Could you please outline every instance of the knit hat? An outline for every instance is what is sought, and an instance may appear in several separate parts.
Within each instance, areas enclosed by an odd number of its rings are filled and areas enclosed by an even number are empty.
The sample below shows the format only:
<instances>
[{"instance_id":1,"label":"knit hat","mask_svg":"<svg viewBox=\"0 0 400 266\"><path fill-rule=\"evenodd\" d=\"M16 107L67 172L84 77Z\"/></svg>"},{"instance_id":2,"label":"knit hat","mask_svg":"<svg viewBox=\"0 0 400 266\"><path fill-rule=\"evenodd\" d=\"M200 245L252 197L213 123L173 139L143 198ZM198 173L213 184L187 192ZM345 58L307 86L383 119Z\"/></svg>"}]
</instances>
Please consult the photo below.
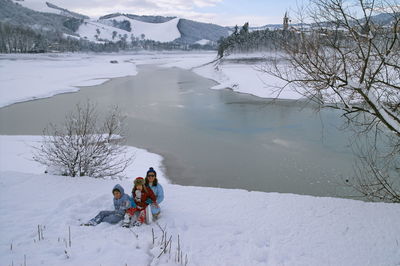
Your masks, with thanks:
<instances>
[{"instance_id":1,"label":"knit hat","mask_svg":"<svg viewBox=\"0 0 400 266\"><path fill-rule=\"evenodd\" d=\"M157 174L155 170L154 171L153 167L150 167L149 170L148 170L146 175L148 175L150 173L154 173L154 174L156 178Z\"/></svg>"},{"instance_id":2,"label":"knit hat","mask_svg":"<svg viewBox=\"0 0 400 266\"><path fill-rule=\"evenodd\" d=\"M135 186L138 185L143 185L144 187L145 181L143 177L138 177L134 180L134 184Z\"/></svg>"}]
</instances>

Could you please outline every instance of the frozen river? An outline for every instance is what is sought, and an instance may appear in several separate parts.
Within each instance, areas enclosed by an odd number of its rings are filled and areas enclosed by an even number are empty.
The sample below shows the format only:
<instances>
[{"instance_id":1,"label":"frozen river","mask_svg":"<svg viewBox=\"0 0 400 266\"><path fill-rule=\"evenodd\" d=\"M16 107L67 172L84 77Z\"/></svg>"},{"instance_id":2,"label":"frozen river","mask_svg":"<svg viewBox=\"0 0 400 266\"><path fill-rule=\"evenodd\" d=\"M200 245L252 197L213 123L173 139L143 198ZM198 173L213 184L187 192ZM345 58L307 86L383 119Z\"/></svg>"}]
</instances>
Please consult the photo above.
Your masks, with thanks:
<instances>
[{"instance_id":1,"label":"frozen river","mask_svg":"<svg viewBox=\"0 0 400 266\"><path fill-rule=\"evenodd\" d=\"M50 98L15 104L0 109L0 134L5 135L41 134L43 129L49 122L60 123L64 118L65 114L73 109L75 104L89 99L97 104L103 112L111 105L117 104L127 116L128 132L128 144L134 146L147 149L163 156L166 173L173 183L185 185L233 188L271 192L280 192L326 196L345 196L349 194L340 182L352 173L353 158L347 145L349 135L337 129L343 124L338 114L331 110L325 110L318 113L310 106L294 101L272 101L245 94L236 93L229 90L210 90L215 83L190 71L174 68L161 68L148 65L138 67L139 72L136 76L113 79L101 85L84 88L78 92L59 95Z\"/></svg>"}]
</instances>

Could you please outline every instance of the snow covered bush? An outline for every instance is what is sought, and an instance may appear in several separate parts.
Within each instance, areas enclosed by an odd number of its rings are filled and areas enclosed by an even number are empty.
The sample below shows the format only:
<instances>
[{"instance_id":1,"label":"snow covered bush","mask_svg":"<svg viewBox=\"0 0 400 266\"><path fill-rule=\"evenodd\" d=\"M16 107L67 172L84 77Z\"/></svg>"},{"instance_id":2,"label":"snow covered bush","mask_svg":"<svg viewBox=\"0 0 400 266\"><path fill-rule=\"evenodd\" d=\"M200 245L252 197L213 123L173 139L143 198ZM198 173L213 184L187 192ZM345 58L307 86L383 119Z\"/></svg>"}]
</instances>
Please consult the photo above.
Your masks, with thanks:
<instances>
[{"instance_id":1,"label":"snow covered bush","mask_svg":"<svg viewBox=\"0 0 400 266\"><path fill-rule=\"evenodd\" d=\"M126 155L126 147L123 145L125 141L124 136L124 118L118 108L114 107L110 110L102 123L98 122L98 115L96 111L96 106L87 101L85 105L77 104L75 111L66 115L64 123L61 127L51 124L44 129L42 146L35 148L34 156L34 160L46 166L54 174L58 174L68 176L89 176L97 178L99 177L114 176L122 172L129 165L133 158Z\"/></svg>"}]
</instances>

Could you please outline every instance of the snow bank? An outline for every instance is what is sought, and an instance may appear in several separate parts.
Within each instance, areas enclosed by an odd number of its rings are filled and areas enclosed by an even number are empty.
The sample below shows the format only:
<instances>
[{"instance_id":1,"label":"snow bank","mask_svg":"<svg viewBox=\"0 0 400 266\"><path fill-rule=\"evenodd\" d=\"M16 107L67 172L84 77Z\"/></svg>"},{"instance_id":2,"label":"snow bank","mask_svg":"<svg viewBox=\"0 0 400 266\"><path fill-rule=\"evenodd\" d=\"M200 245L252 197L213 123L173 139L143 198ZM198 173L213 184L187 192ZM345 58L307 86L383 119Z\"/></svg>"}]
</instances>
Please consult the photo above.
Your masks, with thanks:
<instances>
[{"instance_id":1,"label":"snow bank","mask_svg":"<svg viewBox=\"0 0 400 266\"><path fill-rule=\"evenodd\" d=\"M180 67L187 69L209 62L214 58L214 53L167 53L169 52L162 53L142 52L144 53L126 54L50 54L28 55L15 54L7 55L0 55L0 108L14 103L42 98L50 97L57 94L68 92L73 92L79 90L76 86L90 86L100 84L112 78L137 74L136 65L145 64L165 65L167 67ZM117 60L118 64L110 64L111 60Z\"/></svg>"},{"instance_id":2,"label":"snow bank","mask_svg":"<svg viewBox=\"0 0 400 266\"><path fill-rule=\"evenodd\" d=\"M25 55L13 55L0 55L0 107L23 101L48 97L61 93L77 91L76 86L88 86L100 84L112 78L137 74L135 65L128 61L129 58L119 55L67 54ZM118 60L119 64L111 64L110 60Z\"/></svg>"},{"instance_id":3,"label":"snow bank","mask_svg":"<svg viewBox=\"0 0 400 266\"><path fill-rule=\"evenodd\" d=\"M223 89L228 88L238 92L251 94L259 97L266 98L292 99L295 100L302 98L302 96L296 92L288 89L281 91L281 87L285 84L280 80L267 74L259 71L257 65L237 64L230 63L228 64L221 64L216 67L213 65L208 65L200 68L196 68L194 71L198 74L216 81L220 84L212 88L215 89Z\"/></svg>"},{"instance_id":4,"label":"snow bank","mask_svg":"<svg viewBox=\"0 0 400 266\"><path fill-rule=\"evenodd\" d=\"M25 257L28 265L174 265L178 233L183 254L188 256L189 265L372 265L396 265L400 262L399 235L400 204L370 203L351 200L236 190L180 186L167 183L161 179L165 192L165 200L161 205L163 212L158 222L173 238L171 255L163 255L157 259L161 249L157 245L162 233L156 224L144 225L131 231L117 225L101 224L95 227L79 227L80 223L93 217L99 210L112 208L111 188L118 182L128 191L132 188L132 178L117 180L94 179L86 177L74 178L39 174L38 168L26 160L31 157L29 145L37 145L38 137L16 136L0 136L0 143L5 151L0 154L1 169L0 174L0 208L2 212L0 219L0 261L1 265L23 265ZM160 157L144 152L137 155L136 165L126 171L129 177L143 175L148 166L154 166L160 175ZM43 229L43 240L38 240L38 226ZM152 227L156 236L156 245L152 244ZM69 227L71 231L71 248L69 244Z\"/></svg>"},{"instance_id":5,"label":"snow bank","mask_svg":"<svg viewBox=\"0 0 400 266\"><path fill-rule=\"evenodd\" d=\"M249 93L260 97L288 99L298 99L302 97L295 92L287 90L279 94L275 86L283 86L282 82L259 71L257 64L247 64L227 62L217 66L209 63L217 58L215 52L188 53L180 52L142 52L144 53L126 54L61 54L29 55L0 55L0 107L9 105L18 102L48 97L61 93L77 91L77 86L87 86L100 84L111 78L137 74L136 66L142 64L152 64L164 67L177 67L194 71L198 74L221 83L213 89L229 88L242 93ZM111 64L110 60L117 60L119 64Z\"/></svg>"},{"instance_id":6,"label":"snow bank","mask_svg":"<svg viewBox=\"0 0 400 266\"><path fill-rule=\"evenodd\" d=\"M255 53L253 54L235 54L227 57L218 64L210 64L194 69L194 71L198 74L216 81L220 84L212 88L215 89L223 89L228 88L241 93L246 93L265 98L273 98L299 100L303 96L289 88L282 90L281 89L285 84L283 81L260 70L265 62L266 54L262 53Z\"/></svg>"},{"instance_id":7,"label":"snow bank","mask_svg":"<svg viewBox=\"0 0 400 266\"><path fill-rule=\"evenodd\" d=\"M211 40L205 39L201 39L201 40L195 42L196 44L205 45L210 44L213 42Z\"/></svg>"},{"instance_id":8,"label":"snow bank","mask_svg":"<svg viewBox=\"0 0 400 266\"><path fill-rule=\"evenodd\" d=\"M228 61L218 64L212 63L217 57L215 52L210 53L190 54L178 54L172 57L164 55L156 60L153 58L147 61L141 61L141 63L158 64L164 67L177 67L193 71L199 75L214 80L220 84L211 89L224 89L228 88L241 93L246 93L265 98L272 98L297 100L303 97L295 91L288 88L282 91L280 88L286 84L277 78L259 70L265 62L266 54L262 53L234 55L228 56L229 60L235 59L239 62L244 59L247 60L255 59L256 62L252 63L245 62L241 63L235 63Z\"/></svg>"},{"instance_id":9,"label":"snow bank","mask_svg":"<svg viewBox=\"0 0 400 266\"><path fill-rule=\"evenodd\" d=\"M0 135L0 171L16 171L26 173L42 174L46 169L46 167L32 160L34 148L39 146L42 140L42 136L4 136ZM170 183L168 181L163 173L162 160L162 156L146 151L146 150L128 146L128 153L134 156L132 164L121 174L133 179L137 177L145 175L150 166L161 170L157 177L163 183Z\"/></svg>"}]
</instances>

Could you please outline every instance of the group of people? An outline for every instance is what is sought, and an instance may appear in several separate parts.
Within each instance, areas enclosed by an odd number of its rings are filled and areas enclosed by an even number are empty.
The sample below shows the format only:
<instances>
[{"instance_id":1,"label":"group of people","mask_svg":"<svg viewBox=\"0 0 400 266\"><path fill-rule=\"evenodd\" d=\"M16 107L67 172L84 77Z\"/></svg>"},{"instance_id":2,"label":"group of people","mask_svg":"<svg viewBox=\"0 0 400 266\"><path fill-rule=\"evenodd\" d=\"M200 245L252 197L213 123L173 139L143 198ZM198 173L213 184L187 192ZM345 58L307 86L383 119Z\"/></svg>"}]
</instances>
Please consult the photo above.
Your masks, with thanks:
<instances>
[{"instance_id":1,"label":"group of people","mask_svg":"<svg viewBox=\"0 0 400 266\"><path fill-rule=\"evenodd\" d=\"M114 197L113 200L115 211L101 211L93 218L86 223L81 224L87 226L94 226L102 222L107 222L113 224L123 221L122 226L126 227L142 225L146 220L146 216L149 217L149 211L156 220L159 216L161 211L159 204L164 200L164 192L162 186L158 183L156 171L151 166L146 174L146 178L138 177L134 180L134 186L132 190L132 197L125 193L123 188L120 184L115 185L112 191Z\"/></svg>"}]
</instances>

